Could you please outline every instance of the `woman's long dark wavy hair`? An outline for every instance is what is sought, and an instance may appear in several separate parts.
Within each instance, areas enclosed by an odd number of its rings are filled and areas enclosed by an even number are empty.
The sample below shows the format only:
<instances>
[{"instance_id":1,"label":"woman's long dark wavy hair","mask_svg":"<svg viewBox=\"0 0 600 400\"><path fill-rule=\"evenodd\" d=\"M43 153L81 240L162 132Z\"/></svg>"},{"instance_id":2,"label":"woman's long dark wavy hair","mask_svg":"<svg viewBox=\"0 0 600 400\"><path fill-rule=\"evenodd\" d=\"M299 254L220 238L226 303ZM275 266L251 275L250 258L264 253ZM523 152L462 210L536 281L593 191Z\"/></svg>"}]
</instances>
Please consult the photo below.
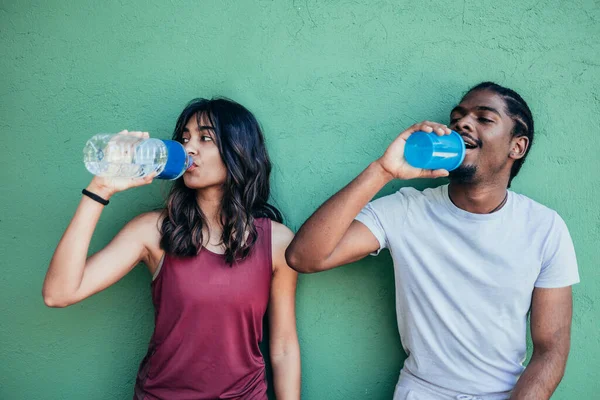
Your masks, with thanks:
<instances>
[{"instance_id":1,"label":"woman's long dark wavy hair","mask_svg":"<svg viewBox=\"0 0 600 400\"><path fill-rule=\"evenodd\" d=\"M247 257L257 240L257 231L254 223L256 218L265 217L278 222L282 222L282 215L277 208L268 203L270 192L269 178L272 166L266 148L262 132L258 122L252 113L240 104L226 98L206 99L199 98L191 101L182 112L177 121L173 135L173 139L181 142L184 128L191 118L195 118L198 124L203 116L209 120L215 131L215 141L227 171L221 208L222 242L225 247L225 258L230 265ZM179 178L174 183L168 197L161 228L161 246L167 253L182 257L198 255L203 245L203 228L206 224L206 219L196 200L196 191L185 186L183 178Z\"/></svg>"}]
</instances>

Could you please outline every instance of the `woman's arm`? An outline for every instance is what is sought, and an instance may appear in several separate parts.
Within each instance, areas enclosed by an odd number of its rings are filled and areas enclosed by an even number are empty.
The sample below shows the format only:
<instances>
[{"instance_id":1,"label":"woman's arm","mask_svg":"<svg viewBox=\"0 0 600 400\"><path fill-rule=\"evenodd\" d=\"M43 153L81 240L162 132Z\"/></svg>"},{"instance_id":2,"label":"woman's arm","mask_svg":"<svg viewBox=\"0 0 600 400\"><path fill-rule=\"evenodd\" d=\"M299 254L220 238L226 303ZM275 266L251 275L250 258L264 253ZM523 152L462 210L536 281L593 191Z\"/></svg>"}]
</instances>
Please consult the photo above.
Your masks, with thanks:
<instances>
[{"instance_id":1,"label":"woman's arm","mask_svg":"<svg viewBox=\"0 0 600 400\"><path fill-rule=\"evenodd\" d=\"M270 356L273 372L275 395L278 400L299 400L301 383L301 362L299 345L296 326L295 307L295 301L297 273L288 266L285 257L285 250L293 238L293 234L286 226L272 221L272 253L274 271L272 281L269 308L270 342Z\"/></svg>"},{"instance_id":2,"label":"woman's arm","mask_svg":"<svg viewBox=\"0 0 600 400\"><path fill-rule=\"evenodd\" d=\"M159 261L155 259L159 250L160 235L158 228L160 213L154 212L141 215L128 223L106 247L88 258L88 250L92 236L104 207L103 205L87 196L83 196L74 216L58 244L49 266L42 290L44 301L49 307L64 307L78 302L102 290L116 282L142 260L151 267ZM130 188L144 185L150 183L155 175L144 178L134 179L123 179L94 177L87 190L107 200L116 193ZM148 138L148 133L123 131L122 134Z\"/></svg>"}]
</instances>

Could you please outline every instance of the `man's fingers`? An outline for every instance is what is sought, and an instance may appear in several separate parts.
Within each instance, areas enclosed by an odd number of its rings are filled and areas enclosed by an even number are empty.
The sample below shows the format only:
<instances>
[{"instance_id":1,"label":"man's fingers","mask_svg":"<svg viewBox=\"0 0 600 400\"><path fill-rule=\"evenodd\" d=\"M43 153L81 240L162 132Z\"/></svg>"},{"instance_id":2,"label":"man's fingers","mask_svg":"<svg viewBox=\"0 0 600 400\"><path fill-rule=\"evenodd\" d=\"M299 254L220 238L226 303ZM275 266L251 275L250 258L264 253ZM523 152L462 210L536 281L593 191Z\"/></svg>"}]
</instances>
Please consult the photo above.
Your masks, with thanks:
<instances>
[{"instance_id":1,"label":"man's fingers","mask_svg":"<svg viewBox=\"0 0 600 400\"><path fill-rule=\"evenodd\" d=\"M444 169L438 169L436 170L422 170L420 176L422 178L428 178L433 179L438 178L445 177L449 175L448 171Z\"/></svg>"}]
</instances>

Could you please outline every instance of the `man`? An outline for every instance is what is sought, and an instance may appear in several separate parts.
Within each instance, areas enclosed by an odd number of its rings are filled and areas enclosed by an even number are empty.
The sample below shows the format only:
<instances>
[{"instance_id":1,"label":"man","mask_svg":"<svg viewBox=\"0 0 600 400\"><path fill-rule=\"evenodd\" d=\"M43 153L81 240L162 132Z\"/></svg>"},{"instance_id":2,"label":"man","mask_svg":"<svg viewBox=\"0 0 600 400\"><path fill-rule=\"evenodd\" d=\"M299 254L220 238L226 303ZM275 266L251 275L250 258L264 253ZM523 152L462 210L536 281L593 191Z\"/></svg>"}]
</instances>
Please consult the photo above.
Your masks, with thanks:
<instances>
[{"instance_id":1,"label":"man","mask_svg":"<svg viewBox=\"0 0 600 400\"><path fill-rule=\"evenodd\" d=\"M533 118L527 104L516 92L490 82L485 82L472 88L450 114L450 126L425 121L412 126L393 141L382 157L372 163L354 180L320 207L301 228L286 252L288 264L301 273L318 272L356 261L387 247L394 260L398 324L403 347L408 354L393 399L549 399L563 376L570 345L572 298L571 286L579 281L574 249L566 225L556 212L508 189L531 148L534 132ZM407 165L403 155L406 139L415 131L434 132L439 135L448 135L451 129L461 133L467 148L463 165L449 174L446 170L427 171ZM368 203L380 189L393 179L436 178L449 176L450 184L420 192L412 188L402 188L396 193ZM534 352L527 369L522 366L526 353L526 324L529 311Z\"/></svg>"}]
</instances>

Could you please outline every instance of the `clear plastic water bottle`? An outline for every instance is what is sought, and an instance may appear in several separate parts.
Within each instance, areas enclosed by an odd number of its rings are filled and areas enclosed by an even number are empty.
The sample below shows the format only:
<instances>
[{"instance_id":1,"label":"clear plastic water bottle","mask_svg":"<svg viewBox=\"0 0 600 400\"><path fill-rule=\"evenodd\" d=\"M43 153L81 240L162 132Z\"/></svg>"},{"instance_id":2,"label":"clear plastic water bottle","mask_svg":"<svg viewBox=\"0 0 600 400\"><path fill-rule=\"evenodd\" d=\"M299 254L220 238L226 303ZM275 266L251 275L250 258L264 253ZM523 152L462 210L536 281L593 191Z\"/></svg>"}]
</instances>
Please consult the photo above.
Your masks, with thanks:
<instances>
[{"instance_id":1,"label":"clear plastic water bottle","mask_svg":"<svg viewBox=\"0 0 600 400\"><path fill-rule=\"evenodd\" d=\"M83 150L85 167L94 175L105 177L134 178L144 177L154 172L159 173L155 178L171 180L179 178L193 163L192 158L186 152L182 144L173 140L147 139L121 134L97 134L88 140Z\"/></svg>"}]
</instances>

